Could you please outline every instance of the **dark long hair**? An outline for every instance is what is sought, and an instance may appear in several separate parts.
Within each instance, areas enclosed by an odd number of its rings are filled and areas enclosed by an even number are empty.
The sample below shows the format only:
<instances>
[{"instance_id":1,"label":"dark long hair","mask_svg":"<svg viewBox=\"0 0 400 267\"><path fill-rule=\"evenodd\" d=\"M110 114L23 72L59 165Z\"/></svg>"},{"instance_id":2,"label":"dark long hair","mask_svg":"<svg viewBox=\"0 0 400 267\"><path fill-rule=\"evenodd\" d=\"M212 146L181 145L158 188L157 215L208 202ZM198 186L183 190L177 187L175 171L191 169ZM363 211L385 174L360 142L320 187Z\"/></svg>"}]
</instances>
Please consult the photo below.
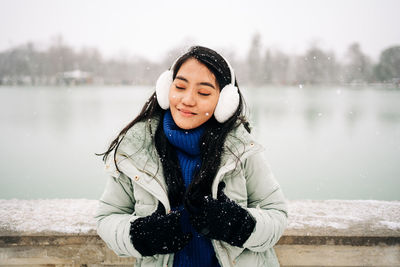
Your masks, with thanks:
<instances>
[{"instance_id":1,"label":"dark long hair","mask_svg":"<svg viewBox=\"0 0 400 267\"><path fill-rule=\"evenodd\" d=\"M200 148L201 166L195 173L192 181L186 191L183 181L181 171L176 153L164 134L162 119L165 112L158 104L155 93L147 100L140 113L137 117L126 126L122 130L119 134L111 143L107 151L97 155L102 156L105 162L110 153L114 150L114 162L119 172L115 155L122 140L129 129L138 122L146 120L156 116L160 118L154 137L154 141L163 169L164 175L168 189L168 196L172 207L176 206L182 203L185 194L194 198L200 195L207 195L211 193L211 184L220 166L223 147L227 134L233 129L241 124L250 132L250 127L245 115L245 102L239 90L239 105L233 116L223 123L219 123L213 116L205 123L205 130L200 141ZM175 62L173 72L173 80L184 62L191 58L194 58L206 66L215 76L219 86L221 89L226 85L231 83L231 75L229 67L223 57L213 50L202 46L193 46ZM235 78L235 87L239 88Z\"/></svg>"}]
</instances>

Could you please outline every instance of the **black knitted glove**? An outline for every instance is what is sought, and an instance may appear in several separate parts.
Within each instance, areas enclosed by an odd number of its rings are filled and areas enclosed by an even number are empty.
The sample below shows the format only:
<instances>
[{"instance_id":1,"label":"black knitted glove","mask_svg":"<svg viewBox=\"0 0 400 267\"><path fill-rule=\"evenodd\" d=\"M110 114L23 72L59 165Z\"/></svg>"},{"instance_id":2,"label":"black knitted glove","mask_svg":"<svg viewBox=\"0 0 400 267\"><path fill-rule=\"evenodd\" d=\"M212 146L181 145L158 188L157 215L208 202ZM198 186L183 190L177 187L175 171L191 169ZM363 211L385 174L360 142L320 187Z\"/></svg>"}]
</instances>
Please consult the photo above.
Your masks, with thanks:
<instances>
[{"instance_id":1,"label":"black knitted glove","mask_svg":"<svg viewBox=\"0 0 400 267\"><path fill-rule=\"evenodd\" d=\"M221 182L218 187L218 198L214 199L210 196L206 196L202 197L201 201L191 201L187 198L185 202L186 209L188 210L191 223L196 231L211 239L222 240L234 246L242 247L253 231L256 223L252 216L249 213L249 212L228 198L222 191L225 186L225 183Z\"/></svg>"},{"instance_id":2,"label":"black knitted glove","mask_svg":"<svg viewBox=\"0 0 400 267\"><path fill-rule=\"evenodd\" d=\"M156 211L152 214L148 216L136 219L135 221L131 222L130 233L130 238L133 245L143 256L151 256L157 254L165 254L174 253L180 250L189 242L192 237L191 233L184 234L181 228L180 219L181 213L174 211L166 215L164 207L160 202Z\"/></svg>"}]
</instances>

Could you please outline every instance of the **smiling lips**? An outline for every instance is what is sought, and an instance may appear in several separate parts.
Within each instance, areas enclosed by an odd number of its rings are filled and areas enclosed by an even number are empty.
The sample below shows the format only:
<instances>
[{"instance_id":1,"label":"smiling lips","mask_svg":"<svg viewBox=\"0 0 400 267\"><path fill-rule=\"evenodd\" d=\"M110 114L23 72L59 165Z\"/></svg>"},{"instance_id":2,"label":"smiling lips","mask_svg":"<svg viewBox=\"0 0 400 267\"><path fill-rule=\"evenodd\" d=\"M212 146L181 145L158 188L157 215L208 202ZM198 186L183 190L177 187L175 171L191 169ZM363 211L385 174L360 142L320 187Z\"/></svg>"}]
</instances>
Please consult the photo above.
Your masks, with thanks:
<instances>
[{"instance_id":1,"label":"smiling lips","mask_svg":"<svg viewBox=\"0 0 400 267\"><path fill-rule=\"evenodd\" d=\"M181 115L186 117L190 117L196 115L198 114L192 112L188 110L182 109L178 109Z\"/></svg>"}]
</instances>

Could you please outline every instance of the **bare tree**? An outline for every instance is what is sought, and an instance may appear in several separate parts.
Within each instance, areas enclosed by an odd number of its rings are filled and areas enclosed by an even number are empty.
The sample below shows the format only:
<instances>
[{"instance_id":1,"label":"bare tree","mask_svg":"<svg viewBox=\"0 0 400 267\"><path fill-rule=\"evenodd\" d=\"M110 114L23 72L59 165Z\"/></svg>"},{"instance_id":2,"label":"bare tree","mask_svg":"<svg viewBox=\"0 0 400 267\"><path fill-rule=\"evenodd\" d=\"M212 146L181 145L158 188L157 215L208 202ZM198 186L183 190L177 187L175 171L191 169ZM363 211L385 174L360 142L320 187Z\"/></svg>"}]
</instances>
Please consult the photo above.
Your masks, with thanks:
<instances>
[{"instance_id":1,"label":"bare tree","mask_svg":"<svg viewBox=\"0 0 400 267\"><path fill-rule=\"evenodd\" d=\"M347 61L343 69L344 73L343 76L346 82L367 82L372 81L372 64L370 59L362 52L359 43L354 43L349 46L347 51L346 56Z\"/></svg>"},{"instance_id":2,"label":"bare tree","mask_svg":"<svg viewBox=\"0 0 400 267\"><path fill-rule=\"evenodd\" d=\"M253 36L252 40L248 54L247 61L247 71L248 75L247 76L250 83L250 84L257 85L261 84L262 78L262 72L263 72L261 68L262 67L261 62L262 64L261 57L261 36L258 32Z\"/></svg>"},{"instance_id":3,"label":"bare tree","mask_svg":"<svg viewBox=\"0 0 400 267\"><path fill-rule=\"evenodd\" d=\"M375 73L378 80L384 82L393 81L398 84L400 84L400 46L394 46L388 48L381 52L379 62L375 68Z\"/></svg>"}]
</instances>

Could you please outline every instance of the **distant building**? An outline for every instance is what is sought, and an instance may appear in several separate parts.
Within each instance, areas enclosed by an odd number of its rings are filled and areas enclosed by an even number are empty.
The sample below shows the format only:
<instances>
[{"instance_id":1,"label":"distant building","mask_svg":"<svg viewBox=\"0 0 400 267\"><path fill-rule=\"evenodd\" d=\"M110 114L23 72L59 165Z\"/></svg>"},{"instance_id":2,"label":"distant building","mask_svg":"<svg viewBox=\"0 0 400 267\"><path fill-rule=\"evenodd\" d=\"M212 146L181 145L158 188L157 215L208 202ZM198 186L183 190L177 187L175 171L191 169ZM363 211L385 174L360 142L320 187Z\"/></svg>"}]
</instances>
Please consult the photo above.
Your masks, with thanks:
<instances>
[{"instance_id":1,"label":"distant building","mask_svg":"<svg viewBox=\"0 0 400 267\"><path fill-rule=\"evenodd\" d=\"M91 73L82 71L78 69L75 70L66 72L58 73L57 76L57 84L75 85L88 84L92 84L93 82L93 77Z\"/></svg>"}]
</instances>

